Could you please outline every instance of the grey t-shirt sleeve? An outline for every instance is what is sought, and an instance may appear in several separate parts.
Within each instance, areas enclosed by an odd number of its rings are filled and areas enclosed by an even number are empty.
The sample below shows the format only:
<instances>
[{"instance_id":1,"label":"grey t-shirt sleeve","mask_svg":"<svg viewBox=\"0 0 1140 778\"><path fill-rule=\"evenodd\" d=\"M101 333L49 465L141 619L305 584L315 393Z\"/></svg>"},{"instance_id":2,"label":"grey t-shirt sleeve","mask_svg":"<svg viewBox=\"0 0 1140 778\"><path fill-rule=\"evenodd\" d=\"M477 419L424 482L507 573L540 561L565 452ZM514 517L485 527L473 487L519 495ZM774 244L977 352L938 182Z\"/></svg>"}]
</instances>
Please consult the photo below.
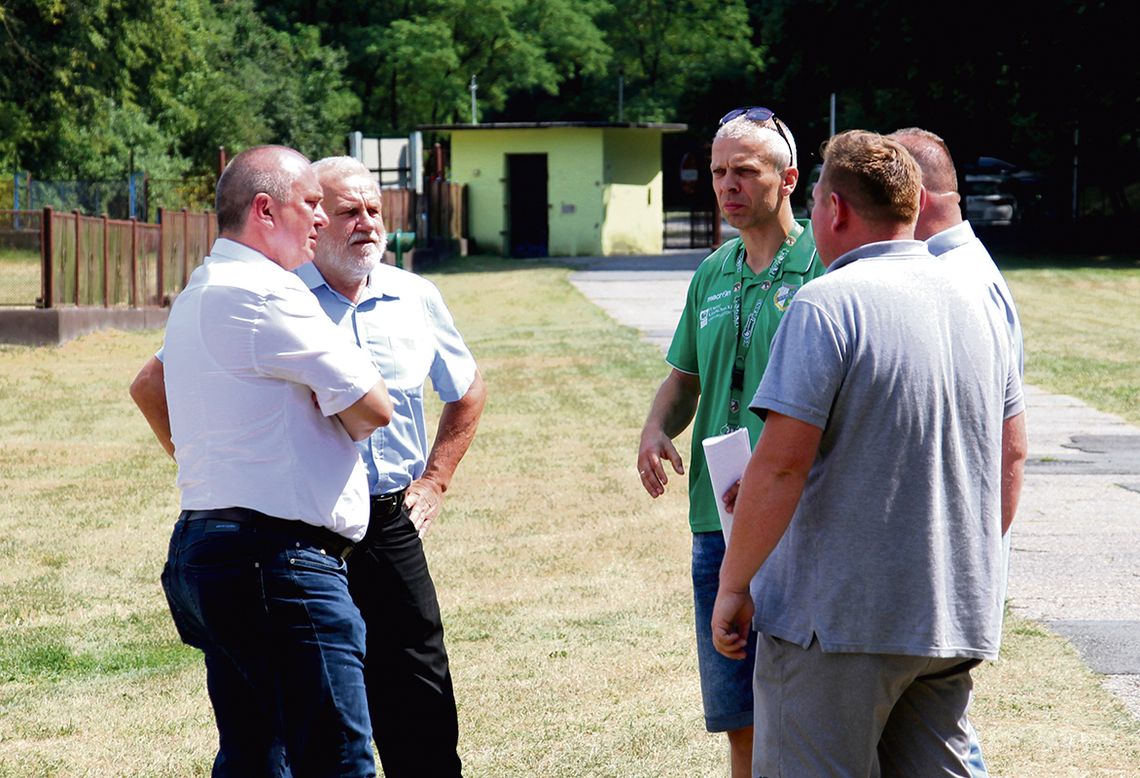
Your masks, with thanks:
<instances>
[{"instance_id":1,"label":"grey t-shirt sleeve","mask_svg":"<svg viewBox=\"0 0 1140 778\"><path fill-rule=\"evenodd\" d=\"M798 295L779 325L773 341L767 368L749 407L763 417L771 410L823 429L827 424L836 395L845 375L848 358L848 341L841 329L818 305Z\"/></svg>"}]
</instances>

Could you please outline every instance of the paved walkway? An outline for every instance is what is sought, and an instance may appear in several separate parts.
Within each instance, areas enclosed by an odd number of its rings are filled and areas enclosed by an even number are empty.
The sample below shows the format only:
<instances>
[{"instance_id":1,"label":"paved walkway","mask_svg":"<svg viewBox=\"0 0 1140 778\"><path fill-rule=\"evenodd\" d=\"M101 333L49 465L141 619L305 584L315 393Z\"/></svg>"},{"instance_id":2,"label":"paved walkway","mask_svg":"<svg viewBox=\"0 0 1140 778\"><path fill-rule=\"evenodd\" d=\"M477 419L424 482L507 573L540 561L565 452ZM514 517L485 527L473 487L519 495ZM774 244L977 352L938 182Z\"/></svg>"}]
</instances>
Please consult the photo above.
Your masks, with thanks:
<instances>
[{"instance_id":1,"label":"paved walkway","mask_svg":"<svg viewBox=\"0 0 1140 778\"><path fill-rule=\"evenodd\" d=\"M1030 454L1022 500L1012 531L1012 553L1008 597L1014 613L1039 621L1071 641L1090 668L1103 675L1104 685L1121 699L1133 714L1140 719L1140 429L1112 415L1096 411L1075 398L1050 394L1032 386L1026 387ZM688 281L705 252L681 252L663 256L573 259L572 283L618 322L639 329L647 340L666 350L681 310Z\"/></svg>"}]
</instances>

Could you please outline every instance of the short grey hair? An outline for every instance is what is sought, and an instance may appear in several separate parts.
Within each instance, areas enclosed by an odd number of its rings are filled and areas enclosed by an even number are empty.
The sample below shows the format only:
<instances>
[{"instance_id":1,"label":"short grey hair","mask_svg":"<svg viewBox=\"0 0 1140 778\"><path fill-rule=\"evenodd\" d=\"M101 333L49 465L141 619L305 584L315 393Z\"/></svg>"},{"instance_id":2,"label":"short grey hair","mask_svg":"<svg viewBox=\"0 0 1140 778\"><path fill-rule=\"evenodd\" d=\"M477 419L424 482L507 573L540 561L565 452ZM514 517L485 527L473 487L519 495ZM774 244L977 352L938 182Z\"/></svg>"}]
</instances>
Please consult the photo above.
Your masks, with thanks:
<instances>
[{"instance_id":1,"label":"short grey hair","mask_svg":"<svg viewBox=\"0 0 1140 778\"><path fill-rule=\"evenodd\" d=\"M353 175L363 175L375 180L374 173L358 159L350 156L332 156L320 159L312 163L311 167L320 181L333 174L339 177L345 177Z\"/></svg>"},{"instance_id":2,"label":"short grey hair","mask_svg":"<svg viewBox=\"0 0 1140 778\"><path fill-rule=\"evenodd\" d=\"M777 163L777 170L782 173L787 167L798 167L798 155L795 140L786 123L774 116L770 121L774 124L778 123L787 140L787 144L778 131L766 122L757 122L742 115L722 125L714 136L714 140L725 138L738 139L755 139L764 145ZM790 165L783 162L789 146L791 150Z\"/></svg>"}]
</instances>

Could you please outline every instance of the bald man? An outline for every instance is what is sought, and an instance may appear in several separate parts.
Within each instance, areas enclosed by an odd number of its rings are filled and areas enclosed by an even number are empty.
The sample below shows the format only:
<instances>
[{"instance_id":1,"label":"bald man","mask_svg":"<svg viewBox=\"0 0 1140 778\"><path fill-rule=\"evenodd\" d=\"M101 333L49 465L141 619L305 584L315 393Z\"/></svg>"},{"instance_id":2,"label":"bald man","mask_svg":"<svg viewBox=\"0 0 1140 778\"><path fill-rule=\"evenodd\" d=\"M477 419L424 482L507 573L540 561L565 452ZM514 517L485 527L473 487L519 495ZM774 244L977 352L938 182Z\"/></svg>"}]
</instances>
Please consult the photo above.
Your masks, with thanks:
<instances>
[{"instance_id":1,"label":"bald man","mask_svg":"<svg viewBox=\"0 0 1140 778\"><path fill-rule=\"evenodd\" d=\"M1003 276L985 247L974 233L971 225L963 218L955 166L947 145L943 139L934 133L917 127L898 129L887 136L897 141L909 151L919 165L926 197L916 225L916 238L925 241L932 254L950 263L954 271L974 278L984 296L996 306L1006 322L1015 351L1020 375L1024 378L1024 350L1022 330L1013 297ZM988 774L977 734L972 725L968 724L970 739L969 765L971 778L986 778ZM1008 532L1003 539L1004 562L1008 574L1010 538Z\"/></svg>"},{"instance_id":2,"label":"bald man","mask_svg":"<svg viewBox=\"0 0 1140 778\"><path fill-rule=\"evenodd\" d=\"M343 337L293 270L313 259L319 230L328 224L318 179L305 156L282 146L264 146L244 151L232 160L217 184L216 205L220 237L170 309L161 362L152 357L130 390L162 445L177 461L182 511L173 531L162 582L181 640L202 650L219 737L213 776L376 776L364 679L365 625L349 594L345 558L366 532L369 514L368 478L354 444L389 422L394 409L385 384L367 352Z\"/></svg>"},{"instance_id":3,"label":"bald man","mask_svg":"<svg viewBox=\"0 0 1140 778\"><path fill-rule=\"evenodd\" d=\"M986 248L975 234L970 223L963 218L955 165L945 141L934 133L917 127L898 129L887 136L903 145L914 157L921 171L926 198L916 224L915 237L926 242L932 254L953 263L957 271L975 276L1005 317L1017 353L1019 370L1024 374L1024 354L1022 330L1013 297L1005 280Z\"/></svg>"}]
</instances>

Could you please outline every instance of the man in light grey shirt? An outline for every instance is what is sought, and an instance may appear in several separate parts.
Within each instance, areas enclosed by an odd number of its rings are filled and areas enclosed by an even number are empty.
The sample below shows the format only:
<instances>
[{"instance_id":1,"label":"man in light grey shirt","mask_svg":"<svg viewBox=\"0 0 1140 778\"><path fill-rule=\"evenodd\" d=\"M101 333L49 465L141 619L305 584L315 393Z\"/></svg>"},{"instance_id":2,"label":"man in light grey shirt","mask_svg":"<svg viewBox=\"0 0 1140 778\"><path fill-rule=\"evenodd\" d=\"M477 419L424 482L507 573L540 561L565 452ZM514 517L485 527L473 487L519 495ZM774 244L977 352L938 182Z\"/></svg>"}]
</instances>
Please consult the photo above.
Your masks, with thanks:
<instances>
[{"instance_id":1,"label":"man in light grey shirt","mask_svg":"<svg viewBox=\"0 0 1140 778\"><path fill-rule=\"evenodd\" d=\"M767 416L764 432L742 480L712 625L715 645L726 656L739 656L750 622L762 635L755 668L757 733L753 769L757 775L967 775L965 718L971 685L970 669L982 659L995 657L1001 640L1001 537L1014 517L1025 453L1023 403L1015 356L1000 312L913 237L922 194L918 166L902 146L873 133L851 130L828 143L812 216L817 248L830 271L799 291L776 335L770 365L751 406Z\"/></svg>"}]
</instances>

